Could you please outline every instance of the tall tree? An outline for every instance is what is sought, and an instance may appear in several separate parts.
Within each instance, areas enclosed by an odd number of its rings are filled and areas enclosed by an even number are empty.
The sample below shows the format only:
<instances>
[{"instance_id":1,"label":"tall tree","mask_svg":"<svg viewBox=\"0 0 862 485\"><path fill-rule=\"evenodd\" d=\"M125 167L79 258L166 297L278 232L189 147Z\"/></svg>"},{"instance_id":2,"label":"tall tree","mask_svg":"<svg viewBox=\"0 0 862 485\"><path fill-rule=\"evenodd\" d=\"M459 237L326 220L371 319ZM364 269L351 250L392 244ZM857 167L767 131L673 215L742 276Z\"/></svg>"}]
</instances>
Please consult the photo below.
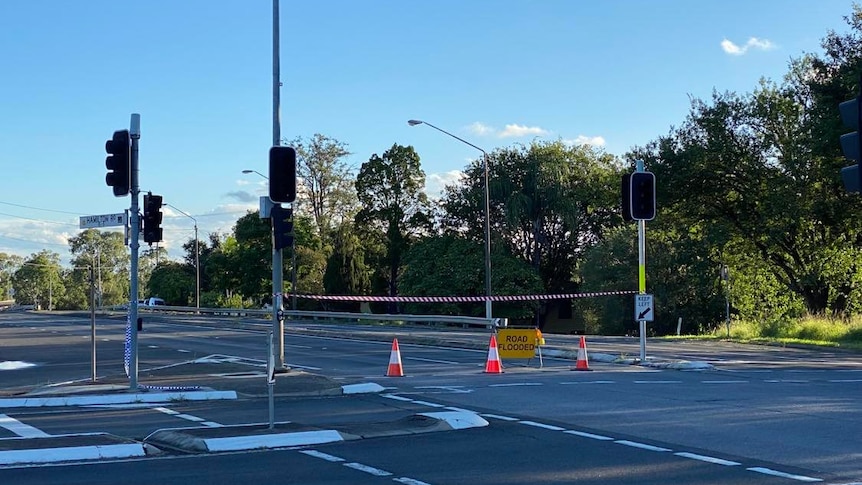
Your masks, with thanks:
<instances>
[{"instance_id":1,"label":"tall tree","mask_svg":"<svg viewBox=\"0 0 862 485\"><path fill-rule=\"evenodd\" d=\"M298 182L302 187L298 189L297 200L297 211L309 211L314 221L318 236L325 242L329 241L331 229L343 220L352 219L357 209L356 193L353 184L354 178L351 168L345 160L350 154L346 144L321 134L315 134L309 141L299 137L291 142L297 153L297 172Z\"/></svg>"},{"instance_id":2,"label":"tall tree","mask_svg":"<svg viewBox=\"0 0 862 485\"><path fill-rule=\"evenodd\" d=\"M30 256L14 274L13 279L16 300L19 304L30 305L35 305L37 309L52 309L54 300L60 298L63 294L65 289L62 283L60 260L59 254L51 251L44 250Z\"/></svg>"},{"instance_id":3,"label":"tall tree","mask_svg":"<svg viewBox=\"0 0 862 485\"><path fill-rule=\"evenodd\" d=\"M12 280L15 272L24 263L24 258L14 255L4 253L0 253L0 300L12 299L14 295Z\"/></svg>"},{"instance_id":4,"label":"tall tree","mask_svg":"<svg viewBox=\"0 0 862 485\"><path fill-rule=\"evenodd\" d=\"M129 255L123 241L123 235L117 232L94 229L87 229L76 236L69 238L68 242L72 256L72 266L81 268L94 267L97 281L97 304L106 305L113 305L125 303L129 300ZM86 297L88 293L89 278L83 270L70 275L71 280L75 286L75 293ZM75 304L85 307L89 303L85 300Z\"/></svg>"},{"instance_id":5,"label":"tall tree","mask_svg":"<svg viewBox=\"0 0 862 485\"><path fill-rule=\"evenodd\" d=\"M365 230L384 234L386 250L385 262L389 272L386 277L389 295L394 296L398 295L398 278L403 255L415 238L429 232L432 226L430 202L424 191L425 175L420 166L420 159L413 147L395 144L380 156L374 154L362 166L356 180L356 191L360 202L361 208L355 218L357 226Z\"/></svg>"}]
</instances>

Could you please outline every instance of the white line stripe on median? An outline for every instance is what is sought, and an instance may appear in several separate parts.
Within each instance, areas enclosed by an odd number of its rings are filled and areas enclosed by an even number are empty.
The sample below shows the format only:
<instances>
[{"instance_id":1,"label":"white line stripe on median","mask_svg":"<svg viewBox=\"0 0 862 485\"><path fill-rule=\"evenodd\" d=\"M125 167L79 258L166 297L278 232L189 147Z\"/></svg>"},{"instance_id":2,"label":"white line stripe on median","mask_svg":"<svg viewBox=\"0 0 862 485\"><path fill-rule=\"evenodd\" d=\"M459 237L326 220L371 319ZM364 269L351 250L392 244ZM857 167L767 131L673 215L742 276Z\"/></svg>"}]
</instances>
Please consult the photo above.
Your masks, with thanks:
<instances>
[{"instance_id":1,"label":"white line stripe on median","mask_svg":"<svg viewBox=\"0 0 862 485\"><path fill-rule=\"evenodd\" d=\"M808 482L819 482L823 481L822 479L786 473L773 470L768 468L760 467L751 467L746 470L769 475L791 479L799 481Z\"/></svg>"},{"instance_id":2,"label":"white line stripe on median","mask_svg":"<svg viewBox=\"0 0 862 485\"><path fill-rule=\"evenodd\" d=\"M32 426L23 423L4 414L0 414L0 426L21 437L30 438L49 437L50 435Z\"/></svg>"},{"instance_id":3,"label":"white line stripe on median","mask_svg":"<svg viewBox=\"0 0 862 485\"><path fill-rule=\"evenodd\" d=\"M345 463L344 466L377 476L391 476L392 473L379 469L358 463L354 462L349 463Z\"/></svg>"},{"instance_id":4,"label":"white line stripe on median","mask_svg":"<svg viewBox=\"0 0 862 485\"><path fill-rule=\"evenodd\" d=\"M613 442L623 445L642 449L651 451L664 452L673 451L669 449L632 441L626 440L617 440Z\"/></svg>"},{"instance_id":5,"label":"white line stripe on median","mask_svg":"<svg viewBox=\"0 0 862 485\"><path fill-rule=\"evenodd\" d=\"M677 456L693 459L710 463L728 466L736 466L741 465L740 463L702 455L686 452L678 452L673 454Z\"/></svg>"},{"instance_id":6,"label":"white line stripe on median","mask_svg":"<svg viewBox=\"0 0 862 485\"><path fill-rule=\"evenodd\" d=\"M584 432L573 430L567 430L563 432L569 434L570 434L582 437L599 440L606 441L612 441L615 439L610 437Z\"/></svg>"}]
</instances>

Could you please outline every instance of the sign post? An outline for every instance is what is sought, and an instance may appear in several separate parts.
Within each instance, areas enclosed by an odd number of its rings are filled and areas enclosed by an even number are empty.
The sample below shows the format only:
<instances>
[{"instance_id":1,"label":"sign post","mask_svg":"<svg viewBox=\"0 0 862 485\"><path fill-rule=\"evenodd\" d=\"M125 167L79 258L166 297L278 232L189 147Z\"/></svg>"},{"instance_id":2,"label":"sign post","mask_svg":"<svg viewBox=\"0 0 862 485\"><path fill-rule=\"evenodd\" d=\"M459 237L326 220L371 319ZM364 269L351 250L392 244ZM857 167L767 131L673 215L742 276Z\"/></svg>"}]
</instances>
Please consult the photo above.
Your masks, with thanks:
<instances>
[{"instance_id":1,"label":"sign post","mask_svg":"<svg viewBox=\"0 0 862 485\"><path fill-rule=\"evenodd\" d=\"M127 212L122 213L108 214L84 216L79 217L79 228L82 229L107 227L118 226L127 226Z\"/></svg>"}]
</instances>

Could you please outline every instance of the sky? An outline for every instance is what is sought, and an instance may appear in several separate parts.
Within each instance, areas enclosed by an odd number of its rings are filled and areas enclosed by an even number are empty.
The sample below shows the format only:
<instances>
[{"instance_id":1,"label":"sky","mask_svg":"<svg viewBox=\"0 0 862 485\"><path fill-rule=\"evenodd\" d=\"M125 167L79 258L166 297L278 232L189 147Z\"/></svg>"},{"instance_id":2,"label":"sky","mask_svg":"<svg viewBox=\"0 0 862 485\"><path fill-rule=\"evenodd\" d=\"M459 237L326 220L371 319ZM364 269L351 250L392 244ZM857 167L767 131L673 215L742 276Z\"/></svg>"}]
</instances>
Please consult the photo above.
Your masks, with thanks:
<instances>
[{"instance_id":1,"label":"sky","mask_svg":"<svg viewBox=\"0 0 862 485\"><path fill-rule=\"evenodd\" d=\"M408 126L409 118L426 121L488 151L539 140L588 143L620 156L665 134L685 120L692 97L706 99L715 91L752 92L762 77L780 81L792 59L821 51L820 41L830 30L846 32L851 0L413 0L280 0L280 132L283 139L311 138L316 132L345 143L352 154L345 160L355 168L396 144L413 146L420 156L429 194L434 195L480 154L477 150L425 125ZM173 259L182 258L182 244L193 237L196 223L202 241L212 232L228 234L238 218L259 207L259 198L267 193L266 179L245 169L268 174L267 153L273 142L273 0L150 0L139 2L96 0L1 0L0 15L0 252L27 257L44 249L58 253L65 265L71 260L67 239L78 235L80 216L119 213L130 207L130 197L115 197L105 182L105 142L115 130L128 129L132 112L141 114L140 188L164 196L164 245Z\"/></svg>"}]
</instances>

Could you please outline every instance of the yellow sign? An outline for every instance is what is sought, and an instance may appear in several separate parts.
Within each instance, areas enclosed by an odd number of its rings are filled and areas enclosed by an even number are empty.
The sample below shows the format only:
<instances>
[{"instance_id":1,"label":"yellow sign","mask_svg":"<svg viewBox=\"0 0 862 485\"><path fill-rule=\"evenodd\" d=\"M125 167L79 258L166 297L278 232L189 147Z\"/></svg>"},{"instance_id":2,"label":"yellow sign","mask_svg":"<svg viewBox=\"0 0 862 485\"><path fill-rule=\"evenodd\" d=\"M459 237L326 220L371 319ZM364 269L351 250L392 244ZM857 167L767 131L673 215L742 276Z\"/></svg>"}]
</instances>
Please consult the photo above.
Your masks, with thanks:
<instances>
[{"instance_id":1,"label":"yellow sign","mask_svg":"<svg viewBox=\"0 0 862 485\"><path fill-rule=\"evenodd\" d=\"M501 358L531 359L535 356L536 349L544 340L541 333L538 329L512 329L508 328L499 330L498 352Z\"/></svg>"}]
</instances>

